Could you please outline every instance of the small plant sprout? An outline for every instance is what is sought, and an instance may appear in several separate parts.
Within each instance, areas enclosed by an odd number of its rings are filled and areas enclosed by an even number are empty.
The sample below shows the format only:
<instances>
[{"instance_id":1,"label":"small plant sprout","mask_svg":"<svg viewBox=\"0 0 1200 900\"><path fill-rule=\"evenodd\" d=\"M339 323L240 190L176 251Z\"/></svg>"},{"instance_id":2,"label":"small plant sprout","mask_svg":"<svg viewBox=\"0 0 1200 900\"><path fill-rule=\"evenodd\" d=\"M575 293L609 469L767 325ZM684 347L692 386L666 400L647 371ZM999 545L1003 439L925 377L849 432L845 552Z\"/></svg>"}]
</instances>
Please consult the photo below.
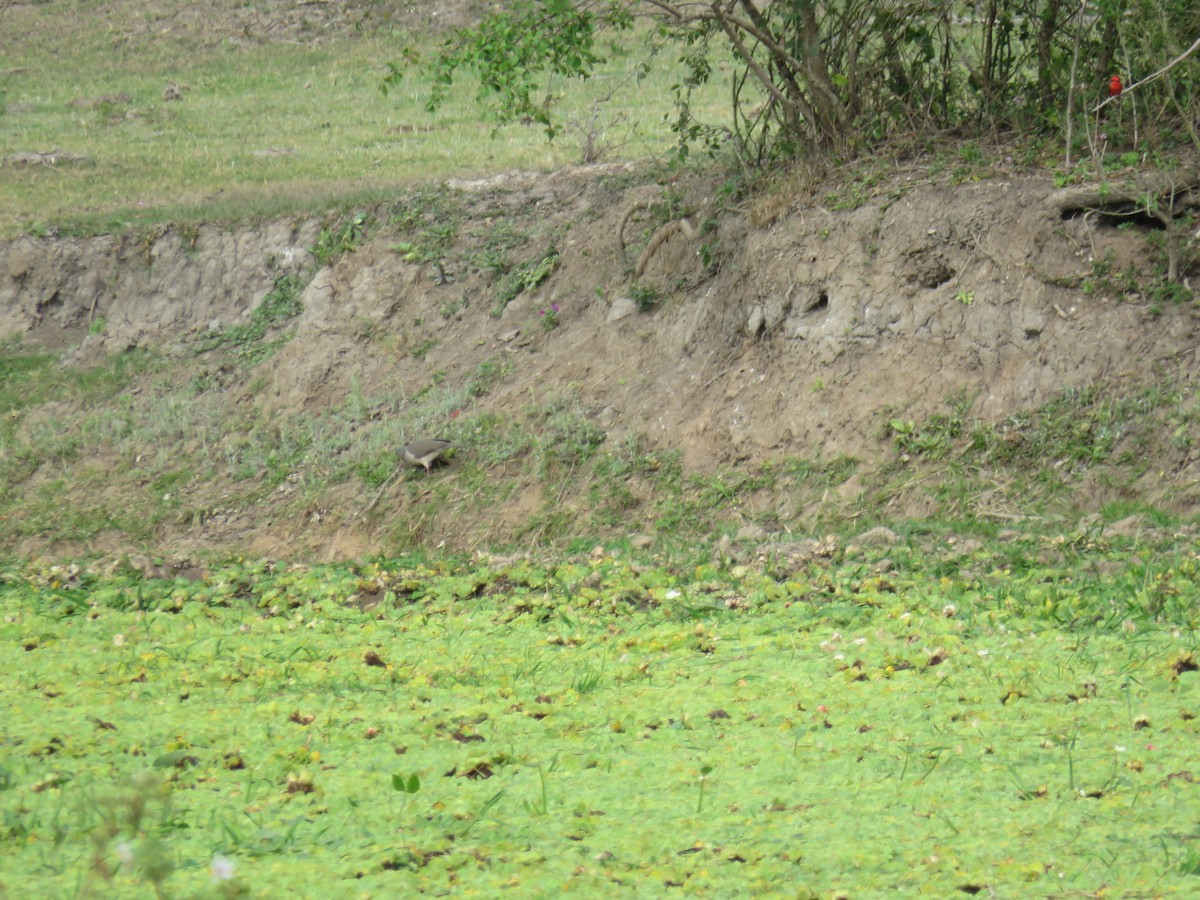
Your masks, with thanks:
<instances>
[{"instance_id":1,"label":"small plant sprout","mask_svg":"<svg viewBox=\"0 0 1200 900\"><path fill-rule=\"evenodd\" d=\"M539 310L539 315L541 319L543 330L548 332L553 330L558 327L559 321L558 316L560 309L559 304L555 303L549 307Z\"/></svg>"},{"instance_id":2,"label":"small plant sprout","mask_svg":"<svg viewBox=\"0 0 1200 900\"><path fill-rule=\"evenodd\" d=\"M477 814L471 818L467 824L458 835L459 839L464 838L470 831L503 797L507 789L503 788L492 795L482 806Z\"/></svg>"},{"instance_id":3,"label":"small plant sprout","mask_svg":"<svg viewBox=\"0 0 1200 900\"><path fill-rule=\"evenodd\" d=\"M635 284L630 290L630 296L635 303L639 311L645 313L654 309L661 299L658 289L651 285Z\"/></svg>"},{"instance_id":4,"label":"small plant sprout","mask_svg":"<svg viewBox=\"0 0 1200 900\"><path fill-rule=\"evenodd\" d=\"M557 753L550 764L548 771L538 764L537 769L539 779L540 793L537 800L525 800L524 807L531 816L545 816L548 811L548 801L546 781L547 771L553 772L558 760Z\"/></svg>"},{"instance_id":5,"label":"small plant sprout","mask_svg":"<svg viewBox=\"0 0 1200 900\"><path fill-rule=\"evenodd\" d=\"M415 773L407 777L396 772L392 776L392 783L393 791L405 794L405 805L406 807L410 797L420 791L420 783L419 776Z\"/></svg>"},{"instance_id":6,"label":"small plant sprout","mask_svg":"<svg viewBox=\"0 0 1200 900\"><path fill-rule=\"evenodd\" d=\"M394 790L400 792L411 795L417 793L420 788L419 776L415 774L406 777L397 773L392 775L392 785Z\"/></svg>"},{"instance_id":7,"label":"small plant sprout","mask_svg":"<svg viewBox=\"0 0 1200 900\"><path fill-rule=\"evenodd\" d=\"M699 771L699 790L698 801L696 811L698 815L702 811L705 788L708 777L713 772L713 766L709 765L703 765Z\"/></svg>"},{"instance_id":8,"label":"small plant sprout","mask_svg":"<svg viewBox=\"0 0 1200 900\"><path fill-rule=\"evenodd\" d=\"M956 295L956 300L964 306L968 307L974 304L975 296L974 291L969 291L964 289L958 291Z\"/></svg>"}]
</instances>

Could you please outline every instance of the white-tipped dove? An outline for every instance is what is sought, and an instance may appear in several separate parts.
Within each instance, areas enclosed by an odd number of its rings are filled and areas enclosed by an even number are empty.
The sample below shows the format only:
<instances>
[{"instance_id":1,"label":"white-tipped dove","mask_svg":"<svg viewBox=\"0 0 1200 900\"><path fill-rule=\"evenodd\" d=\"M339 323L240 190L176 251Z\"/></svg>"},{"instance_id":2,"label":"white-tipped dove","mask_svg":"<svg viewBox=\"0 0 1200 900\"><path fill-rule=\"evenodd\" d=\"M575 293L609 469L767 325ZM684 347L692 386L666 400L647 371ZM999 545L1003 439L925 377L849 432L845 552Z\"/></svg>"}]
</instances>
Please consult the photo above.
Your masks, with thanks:
<instances>
[{"instance_id":1,"label":"white-tipped dove","mask_svg":"<svg viewBox=\"0 0 1200 900\"><path fill-rule=\"evenodd\" d=\"M434 461L446 450L452 445L450 441L435 439L429 439L415 441L400 448L399 453L405 462L417 466L422 466L428 472Z\"/></svg>"}]
</instances>

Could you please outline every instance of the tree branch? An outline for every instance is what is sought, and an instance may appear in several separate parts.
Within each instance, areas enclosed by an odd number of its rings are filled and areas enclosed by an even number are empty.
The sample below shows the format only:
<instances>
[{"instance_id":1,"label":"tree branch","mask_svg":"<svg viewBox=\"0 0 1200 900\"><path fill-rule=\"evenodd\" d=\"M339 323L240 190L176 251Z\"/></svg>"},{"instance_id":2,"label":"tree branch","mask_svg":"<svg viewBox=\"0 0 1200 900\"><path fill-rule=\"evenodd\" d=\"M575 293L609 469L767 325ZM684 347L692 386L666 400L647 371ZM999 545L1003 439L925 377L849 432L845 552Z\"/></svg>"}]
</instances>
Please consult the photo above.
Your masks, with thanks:
<instances>
[{"instance_id":1,"label":"tree branch","mask_svg":"<svg viewBox=\"0 0 1200 900\"><path fill-rule=\"evenodd\" d=\"M1151 75L1124 88L1122 93L1107 98L1093 108L1091 112L1096 112L1112 102L1144 85L1154 81L1162 76L1200 48L1200 37L1190 47L1176 58Z\"/></svg>"}]
</instances>

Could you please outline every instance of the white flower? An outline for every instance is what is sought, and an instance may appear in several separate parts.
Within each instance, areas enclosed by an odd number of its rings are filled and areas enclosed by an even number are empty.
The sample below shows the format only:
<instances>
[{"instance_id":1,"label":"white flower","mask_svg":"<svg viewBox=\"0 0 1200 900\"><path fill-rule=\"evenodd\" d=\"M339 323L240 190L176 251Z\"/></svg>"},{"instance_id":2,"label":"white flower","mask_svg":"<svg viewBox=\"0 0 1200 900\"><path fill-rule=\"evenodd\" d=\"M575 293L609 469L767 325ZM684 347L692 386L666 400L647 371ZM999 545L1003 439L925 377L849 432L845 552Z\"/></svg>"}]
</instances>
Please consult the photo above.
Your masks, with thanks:
<instances>
[{"instance_id":1,"label":"white flower","mask_svg":"<svg viewBox=\"0 0 1200 900\"><path fill-rule=\"evenodd\" d=\"M125 641L125 638L123 634L118 633L113 636L112 642L115 647L122 647Z\"/></svg>"},{"instance_id":2,"label":"white flower","mask_svg":"<svg viewBox=\"0 0 1200 900\"><path fill-rule=\"evenodd\" d=\"M231 881L234 877L234 864L233 860L221 855L214 856L210 866L210 871L211 879L215 882Z\"/></svg>"},{"instance_id":3,"label":"white flower","mask_svg":"<svg viewBox=\"0 0 1200 900\"><path fill-rule=\"evenodd\" d=\"M127 841L121 841L115 847L115 851L118 858L121 862L127 865L133 865L135 857L132 845Z\"/></svg>"}]
</instances>

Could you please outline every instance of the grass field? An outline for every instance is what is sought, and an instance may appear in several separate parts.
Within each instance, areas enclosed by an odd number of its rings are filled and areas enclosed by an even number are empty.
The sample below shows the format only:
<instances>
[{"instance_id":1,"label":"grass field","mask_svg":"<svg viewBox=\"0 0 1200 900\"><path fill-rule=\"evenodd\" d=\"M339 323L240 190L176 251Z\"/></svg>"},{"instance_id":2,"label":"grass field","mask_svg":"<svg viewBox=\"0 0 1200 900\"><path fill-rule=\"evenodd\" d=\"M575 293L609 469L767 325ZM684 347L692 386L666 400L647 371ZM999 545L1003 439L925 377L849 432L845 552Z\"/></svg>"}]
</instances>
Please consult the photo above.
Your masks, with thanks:
<instances>
[{"instance_id":1,"label":"grass field","mask_svg":"<svg viewBox=\"0 0 1200 900\"><path fill-rule=\"evenodd\" d=\"M68 4L29 4L5 10L4 62L0 75L0 159L32 153L67 155L58 164L0 164L0 235L23 231L94 231L180 220L237 221L380 199L415 181L519 169L546 170L581 161L588 140L611 159L644 158L665 152L673 140L665 119L671 110L669 85L678 78L673 62L661 56L642 85L631 81L638 58L630 47L609 52L611 65L589 82L548 84L565 129L552 145L539 126L495 127L468 88L435 114L424 111L429 88L418 71L384 97L378 85L411 37L404 31L381 27L310 40L266 43L218 37L201 43L163 27L134 28L124 14L81 0ZM707 96L713 118L722 116L724 88L714 88ZM164 99L166 88L178 84L182 98Z\"/></svg>"},{"instance_id":2,"label":"grass field","mask_svg":"<svg viewBox=\"0 0 1200 900\"><path fill-rule=\"evenodd\" d=\"M576 509L531 525L524 543L559 558L510 562L440 556L326 565L212 557L167 578L145 558L114 554L102 562L0 558L0 897L391 897L421 894L619 897L1193 897L1200 893L1198 549L1194 533L1130 501L1091 522L1143 515L1144 538L1063 524L1067 485L1047 459L1105 464L1120 433L1135 447L1112 461L1112 479L1131 486L1151 463L1162 421L1186 445L1192 387L1167 385L1124 398L1069 392L1012 425L1019 442L950 416L889 425L898 458L954 467L938 490L945 521L891 524L893 541L856 547L852 536L914 472L902 467L799 557L714 564L713 544L740 498L769 489L807 511L855 472L853 460L789 460L686 478L677 456L628 444L600 450L596 427L568 398L531 405L523 417L462 416L457 479L406 481L409 533L395 535L398 549L421 546L420 523L448 504L481 518L517 480L499 481L503 463L561 489L587 487ZM130 5L79 1L8 6L0 30L0 155L59 152L58 164L0 164L0 233L100 232L170 221L240 221L377 199L415 181L576 163L588 138L611 143L613 158L648 158L669 147L669 65L640 90L627 83L633 58L617 52L610 72L561 98L570 128L550 147L538 127L493 128L467 96L431 117L418 80L385 97L376 88L404 35L385 29L294 42L194 41L125 17ZM147 546L161 521L201 520L176 487L233 470L232 505L266 499L309 451L322 465L311 496L350 480L369 497L394 476L401 419L376 416L362 397L281 423L224 412L213 384L176 380L169 358L134 350L83 371L15 341L0 347L0 541L8 545L45 533L81 541L105 528ZM489 358L470 382L383 398L423 426L468 406L503 370ZM630 523L630 475L640 474L660 557L586 547ZM1029 516L1012 529L967 511L1003 486ZM231 356L259 360L274 347L253 319L228 339ZM137 462L147 474L120 498L121 520L103 496ZM112 450L110 469L91 468L89 453ZM358 428L353 453L336 443Z\"/></svg>"},{"instance_id":3,"label":"grass field","mask_svg":"<svg viewBox=\"0 0 1200 900\"><path fill-rule=\"evenodd\" d=\"M604 553L551 565L396 561L324 569L235 561L198 579L149 580L127 569L100 574L72 567L9 567L0 577L7 718L0 733L0 888L15 896L300 896L388 897L402 894L656 896L678 890L694 896L1195 896L1200 875L1200 810L1195 779L1197 730L1196 551L1077 536L1020 537L956 550L953 540L915 535L885 552L829 543L809 562L775 574L710 566L638 566Z\"/></svg>"}]
</instances>

